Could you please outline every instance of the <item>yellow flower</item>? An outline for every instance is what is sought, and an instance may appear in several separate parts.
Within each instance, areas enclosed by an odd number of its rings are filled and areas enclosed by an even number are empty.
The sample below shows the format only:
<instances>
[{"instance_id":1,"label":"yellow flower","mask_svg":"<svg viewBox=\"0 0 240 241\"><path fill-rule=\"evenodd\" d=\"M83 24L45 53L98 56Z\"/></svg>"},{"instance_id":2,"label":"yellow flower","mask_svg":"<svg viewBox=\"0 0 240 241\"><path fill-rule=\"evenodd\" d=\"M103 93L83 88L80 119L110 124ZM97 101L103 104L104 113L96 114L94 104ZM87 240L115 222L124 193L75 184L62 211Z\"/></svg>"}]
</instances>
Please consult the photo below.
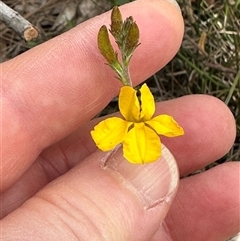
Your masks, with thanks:
<instances>
[{"instance_id":1,"label":"yellow flower","mask_svg":"<svg viewBox=\"0 0 240 241\"><path fill-rule=\"evenodd\" d=\"M149 163L157 160L161 155L161 143L158 135L163 135L169 137L179 136L184 134L183 128L179 126L177 122L170 116L165 114L154 117L152 116L155 112L155 104L153 96L146 84L143 84L139 91L140 96L138 98L136 90L129 86L123 86L120 91L119 100L119 106L120 112L124 118L114 117L106 119L98 124L91 133L92 137L98 148L104 151L108 151L112 149L116 146L121 143L123 144L123 155L129 162L138 164Z\"/></svg>"}]
</instances>

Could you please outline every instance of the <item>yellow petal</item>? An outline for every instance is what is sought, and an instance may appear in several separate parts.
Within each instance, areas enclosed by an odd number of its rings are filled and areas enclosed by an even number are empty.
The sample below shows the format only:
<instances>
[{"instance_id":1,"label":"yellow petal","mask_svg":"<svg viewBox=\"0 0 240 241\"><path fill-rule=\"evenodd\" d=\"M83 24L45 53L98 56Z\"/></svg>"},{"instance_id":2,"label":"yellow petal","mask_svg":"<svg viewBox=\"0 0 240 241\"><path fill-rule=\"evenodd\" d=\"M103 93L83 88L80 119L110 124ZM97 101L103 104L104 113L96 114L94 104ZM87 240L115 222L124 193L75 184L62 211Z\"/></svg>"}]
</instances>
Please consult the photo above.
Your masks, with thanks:
<instances>
[{"instance_id":1,"label":"yellow petal","mask_svg":"<svg viewBox=\"0 0 240 241\"><path fill-rule=\"evenodd\" d=\"M130 122L134 122L139 121L140 113L140 105L136 95L136 90L129 86L123 86L120 91L119 98L119 108L122 115L126 120Z\"/></svg>"},{"instance_id":2,"label":"yellow petal","mask_svg":"<svg viewBox=\"0 0 240 241\"><path fill-rule=\"evenodd\" d=\"M144 121L150 120L155 112L155 105L154 98L150 90L146 84L143 84L141 88L140 87L141 99L141 114L140 118Z\"/></svg>"},{"instance_id":3,"label":"yellow petal","mask_svg":"<svg viewBox=\"0 0 240 241\"><path fill-rule=\"evenodd\" d=\"M155 117L149 121L146 121L145 123L153 128L159 135L163 135L168 137L172 137L179 136L184 134L184 132L183 128L179 126L177 122L172 118L174 117L165 114L164 115L160 115Z\"/></svg>"},{"instance_id":4,"label":"yellow petal","mask_svg":"<svg viewBox=\"0 0 240 241\"><path fill-rule=\"evenodd\" d=\"M116 117L112 117L105 120L101 122L93 128L95 129L91 131L91 133L92 137L98 148L102 150L103 151L108 151L112 149L117 145L122 142L128 130L128 128L131 124L120 118Z\"/></svg>"},{"instance_id":5,"label":"yellow petal","mask_svg":"<svg viewBox=\"0 0 240 241\"><path fill-rule=\"evenodd\" d=\"M158 136L153 130L148 127L143 124L145 123L134 123L134 127L128 132L123 142L123 153L125 158L130 162L136 164L141 164L153 162L155 161L160 157L161 153L161 145L160 140Z\"/></svg>"}]
</instances>

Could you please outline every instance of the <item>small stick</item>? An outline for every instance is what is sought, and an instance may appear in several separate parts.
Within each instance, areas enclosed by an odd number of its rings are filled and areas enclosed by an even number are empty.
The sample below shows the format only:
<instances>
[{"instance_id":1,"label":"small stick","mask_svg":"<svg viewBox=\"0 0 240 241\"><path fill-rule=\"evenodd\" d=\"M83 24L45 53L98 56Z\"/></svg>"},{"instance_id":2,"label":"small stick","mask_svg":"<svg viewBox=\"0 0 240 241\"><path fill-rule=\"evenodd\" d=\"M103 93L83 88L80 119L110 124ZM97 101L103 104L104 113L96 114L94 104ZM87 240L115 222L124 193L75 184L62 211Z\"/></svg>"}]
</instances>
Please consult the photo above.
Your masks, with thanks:
<instances>
[{"instance_id":1,"label":"small stick","mask_svg":"<svg viewBox=\"0 0 240 241\"><path fill-rule=\"evenodd\" d=\"M31 41L31 40L36 38L39 36L39 32L36 27L33 26L30 22L23 18L20 14L9 7L1 1L0 2L0 20L6 24L7 26L11 28L20 35L27 41Z\"/></svg>"}]
</instances>

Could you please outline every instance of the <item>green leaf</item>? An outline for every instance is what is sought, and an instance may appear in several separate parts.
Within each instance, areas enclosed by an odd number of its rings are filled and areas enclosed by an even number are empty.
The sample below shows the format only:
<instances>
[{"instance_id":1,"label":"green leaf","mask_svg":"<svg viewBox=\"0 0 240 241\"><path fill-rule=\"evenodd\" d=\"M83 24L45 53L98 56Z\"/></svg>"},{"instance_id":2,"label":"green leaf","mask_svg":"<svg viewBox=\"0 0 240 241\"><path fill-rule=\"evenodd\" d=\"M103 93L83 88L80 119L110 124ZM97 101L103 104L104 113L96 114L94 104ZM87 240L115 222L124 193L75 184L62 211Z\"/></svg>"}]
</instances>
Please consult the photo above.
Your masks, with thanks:
<instances>
[{"instance_id":1,"label":"green leaf","mask_svg":"<svg viewBox=\"0 0 240 241\"><path fill-rule=\"evenodd\" d=\"M139 29L136 23L134 22L133 21L131 25L130 25L128 33L126 37L126 48L132 50L132 51L138 46L139 38Z\"/></svg>"},{"instance_id":2,"label":"green leaf","mask_svg":"<svg viewBox=\"0 0 240 241\"><path fill-rule=\"evenodd\" d=\"M105 25L101 27L98 34L98 47L101 53L105 58L110 65L115 63L119 61L118 60L117 54L114 50L111 44L109 37L108 31L106 26Z\"/></svg>"},{"instance_id":3,"label":"green leaf","mask_svg":"<svg viewBox=\"0 0 240 241\"><path fill-rule=\"evenodd\" d=\"M111 23L110 28L111 26L110 31L112 35L113 35L116 40L120 38L121 38L121 37L123 22L121 13L118 7L114 7L111 14Z\"/></svg>"}]
</instances>

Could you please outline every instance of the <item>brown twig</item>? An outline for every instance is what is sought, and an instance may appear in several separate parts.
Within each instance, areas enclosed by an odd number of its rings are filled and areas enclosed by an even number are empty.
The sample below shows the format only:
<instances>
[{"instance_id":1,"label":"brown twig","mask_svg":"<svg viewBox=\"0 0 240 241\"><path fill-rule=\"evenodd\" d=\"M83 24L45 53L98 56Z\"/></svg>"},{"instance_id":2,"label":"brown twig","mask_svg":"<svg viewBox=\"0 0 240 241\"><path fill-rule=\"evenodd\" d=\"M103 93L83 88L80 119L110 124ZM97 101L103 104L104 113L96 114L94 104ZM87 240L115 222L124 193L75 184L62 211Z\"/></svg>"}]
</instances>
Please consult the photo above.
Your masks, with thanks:
<instances>
[{"instance_id":1,"label":"brown twig","mask_svg":"<svg viewBox=\"0 0 240 241\"><path fill-rule=\"evenodd\" d=\"M39 36L39 32L35 26L34 26L28 21L24 18L17 12L13 10L13 9L9 7L1 1L0 2L0 20L6 24L7 26L11 28L20 35L27 41L31 41L31 40L36 38Z\"/></svg>"}]
</instances>

